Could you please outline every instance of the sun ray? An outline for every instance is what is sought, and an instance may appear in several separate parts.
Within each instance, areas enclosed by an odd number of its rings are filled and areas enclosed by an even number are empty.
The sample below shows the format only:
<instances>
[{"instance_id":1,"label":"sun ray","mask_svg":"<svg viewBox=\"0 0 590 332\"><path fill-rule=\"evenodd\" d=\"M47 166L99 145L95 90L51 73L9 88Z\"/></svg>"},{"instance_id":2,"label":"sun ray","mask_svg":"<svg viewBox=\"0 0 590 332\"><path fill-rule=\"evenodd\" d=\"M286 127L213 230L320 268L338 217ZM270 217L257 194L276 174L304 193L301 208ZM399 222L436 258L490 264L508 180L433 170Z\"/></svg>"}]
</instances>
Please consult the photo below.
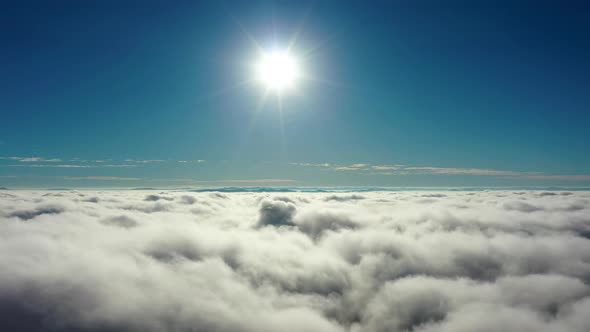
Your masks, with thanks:
<instances>
[{"instance_id":1,"label":"sun ray","mask_svg":"<svg viewBox=\"0 0 590 332\"><path fill-rule=\"evenodd\" d=\"M257 117L260 112L264 107L266 105L266 101L269 95L270 94L268 89L265 89L265 90L259 99L253 115L252 115L247 129L247 133L250 133L253 128L256 121Z\"/></svg>"},{"instance_id":2,"label":"sun ray","mask_svg":"<svg viewBox=\"0 0 590 332\"><path fill-rule=\"evenodd\" d=\"M307 9L305 13L302 18L297 25L297 27L290 38L289 39L288 45L287 47L287 51L291 51L297 43L299 37L303 31L308 18L311 11L311 4Z\"/></svg>"},{"instance_id":3,"label":"sun ray","mask_svg":"<svg viewBox=\"0 0 590 332\"><path fill-rule=\"evenodd\" d=\"M277 104L279 112L279 119L281 138L281 159L285 161L288 160L287 149L286 138L284 121L283 106L282 97L281 95L277 95Z\"/></svg>"}]
</instances>

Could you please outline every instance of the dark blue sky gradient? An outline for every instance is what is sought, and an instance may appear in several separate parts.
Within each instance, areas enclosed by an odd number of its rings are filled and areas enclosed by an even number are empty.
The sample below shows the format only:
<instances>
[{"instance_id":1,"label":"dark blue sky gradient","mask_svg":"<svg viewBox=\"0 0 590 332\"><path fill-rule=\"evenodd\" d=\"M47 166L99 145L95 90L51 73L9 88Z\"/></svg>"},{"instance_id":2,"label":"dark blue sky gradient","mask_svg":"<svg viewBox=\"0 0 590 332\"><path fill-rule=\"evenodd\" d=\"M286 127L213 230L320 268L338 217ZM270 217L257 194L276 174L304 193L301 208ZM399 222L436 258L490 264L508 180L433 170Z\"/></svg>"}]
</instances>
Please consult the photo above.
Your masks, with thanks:
<instances>
[{"instance_id":1,"label":"dark blue sky gradient","mask_svg":"<svg viewBox=\"0 0 590 332\"><path fill-rule=\"evenodd\" d=\"M124 164L124 159L207 160L191 169L173 165L135 169L51 169L10 166L21 162L0 159L0 173L10 185L48 181L49 177L84 176L133 176L145 178L186 178L202 180L285 178L307 185L413 185L507 184L502 177L459 175L438 180L433 176L377 174L370 175L294 166L288 163L310 163L390 165L539 172L548 175L590 175L590 37L590 4L580 1L323 1L308 2L268 1L38 1L10 1L0 4L0 157L18 156L69 159L110 159ZM251 79L250 64L256 60L256 50L245 31L264 47L285 46L301 26L294 52L309 53L304 60L305 71L318 80L301 82L298 93L284 94L282 114L273 101L256 113L263 87L238 83ZM523 184L557 184L546 179L528 179ZM590 183L589 179L559 182L574 185Z\"/></svg>"}]
</instances>

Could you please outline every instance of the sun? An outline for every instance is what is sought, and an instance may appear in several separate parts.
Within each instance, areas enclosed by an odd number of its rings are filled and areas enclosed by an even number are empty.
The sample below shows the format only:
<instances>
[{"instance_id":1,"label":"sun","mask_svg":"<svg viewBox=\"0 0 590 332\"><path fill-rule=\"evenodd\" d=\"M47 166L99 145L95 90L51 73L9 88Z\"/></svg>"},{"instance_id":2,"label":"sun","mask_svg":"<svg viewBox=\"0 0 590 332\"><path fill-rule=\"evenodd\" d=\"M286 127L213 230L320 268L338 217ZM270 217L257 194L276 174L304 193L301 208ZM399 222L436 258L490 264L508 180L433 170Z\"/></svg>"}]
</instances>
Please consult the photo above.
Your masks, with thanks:
<instances>
[{"instance_id":1,"label":"sun","mask_svg":"<svg viewBox=\"0 0 590 332\"><path fill-rule=\"evenodd\" d=\"M263 54L259 62L256 67L256 79L264 85L268 89L276 92L280 92L294 87L301 74L297 61L289 52L275 50Z\"/></svg>"}]
</instances>

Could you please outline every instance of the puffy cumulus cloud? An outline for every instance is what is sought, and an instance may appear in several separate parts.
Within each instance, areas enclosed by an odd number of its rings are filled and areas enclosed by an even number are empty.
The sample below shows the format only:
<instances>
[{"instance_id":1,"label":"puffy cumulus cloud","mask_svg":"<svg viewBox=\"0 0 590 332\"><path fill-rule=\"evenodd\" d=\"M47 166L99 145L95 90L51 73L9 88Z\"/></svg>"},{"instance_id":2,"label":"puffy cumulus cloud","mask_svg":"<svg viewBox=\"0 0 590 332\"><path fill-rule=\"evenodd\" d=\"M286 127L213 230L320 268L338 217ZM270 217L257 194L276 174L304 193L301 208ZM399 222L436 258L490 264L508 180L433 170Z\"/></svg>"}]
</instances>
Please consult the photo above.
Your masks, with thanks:
<instances>
[{"instance_id":1,"label":"puffy cumulus cloud","mask_svg":"<svg viewBox=\"0 0 590 332\"><path fill-rule=\"evenodd\" d=\"M274 200L276 201L263 200L260 205L260 215L258 223L261 226L270 225L277 226L284 225L288 225L292 224L292 218L296 210L296 206L291 201L287 199L281 200Z\"/></svg>"},{"instance_id":2,"label":"puffy cumulus cloud","mask_svg":"<svg viewBox=\"0 0 590 332\"><path fill-rule=\"evenodd\" d=\"M590 319L590 192L485 191L459 192L269 193L166 192L148 191L44 192L12 191L0 193L0 329L10 331L325 331L375 332L388 331L448 332L479 331L587 331Z\"/></svg>"}]
</instances>

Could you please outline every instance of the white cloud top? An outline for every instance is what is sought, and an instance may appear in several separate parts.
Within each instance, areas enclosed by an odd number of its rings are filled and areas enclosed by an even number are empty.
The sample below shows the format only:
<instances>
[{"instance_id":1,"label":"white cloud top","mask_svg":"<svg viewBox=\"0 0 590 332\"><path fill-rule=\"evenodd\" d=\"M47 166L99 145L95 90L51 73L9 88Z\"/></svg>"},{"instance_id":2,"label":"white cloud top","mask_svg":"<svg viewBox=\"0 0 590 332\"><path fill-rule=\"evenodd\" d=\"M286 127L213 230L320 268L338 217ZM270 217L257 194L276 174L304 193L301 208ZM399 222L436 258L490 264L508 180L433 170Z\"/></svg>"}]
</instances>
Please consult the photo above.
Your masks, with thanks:
<instances>
[{"instance_id":1,"label":"white cloud top","mask_svg":"<svg viewBox=\"0 0 590 332\"><path fill-rule=\"evenodd\" d=\"M420 331L587 331L590 319L590 192L491 191L482 192L255 193L114 191L100 192L47 192L0 191L0 329L14 331Z\"/></svg>"}]
</instances>

